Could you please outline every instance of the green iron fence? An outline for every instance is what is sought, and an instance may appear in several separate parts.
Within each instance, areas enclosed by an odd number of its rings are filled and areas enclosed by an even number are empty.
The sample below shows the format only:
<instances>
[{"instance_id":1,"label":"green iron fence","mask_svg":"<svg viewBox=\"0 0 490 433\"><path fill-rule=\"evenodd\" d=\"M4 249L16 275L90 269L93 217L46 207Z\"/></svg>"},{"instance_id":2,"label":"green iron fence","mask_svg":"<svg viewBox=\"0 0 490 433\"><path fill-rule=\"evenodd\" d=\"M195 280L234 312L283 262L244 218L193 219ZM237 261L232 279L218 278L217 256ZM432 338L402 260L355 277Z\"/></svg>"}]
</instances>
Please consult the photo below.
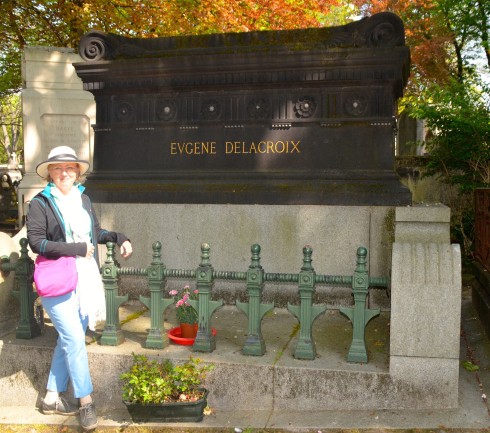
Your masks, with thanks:
<instances>
[{"instance_id":1,"label":"green iron fence","mask_svg":"<svg viewBox=\"0 0 490 433\"><path fill-rule=\"evenodd\" d=\"M12 263L8 257L4 256L0 257L0 270L6 277L11 272L15 273L14 285L12 293L19 301L20 305L20 320L16 329L16 337L20 339L31 339L41 334L42 326L36 318L35 310L36 310L35 304L38 297L37 293L33 289L33 283L34 263L28 254L28 240L23 237L20 241L20 257L16 262Z\"/></svg>"},{"instance_id":2,"label":"green iron fence","mask_svg":"<svg viewBox=\"0 0 490 433\"><path fill-rule=\"evenodd\" d=\"M348 362L364 363L368 361L365 339L365 327L370 320L380 314L380 310L367 308L367 298L370 287L388 287L389 280L383 277L373 278L369 276L366 263L368 251L363 247L358 247L355 271L349 276L321 275L316 273L312 265L312 248L308 246L303 247L303 265L298 273L266 273L260 263L261 246L254 244L251 248L251 263L245 272L215 270L210 261L210 246L202 243L200 263L196 269L167 269L161 258L161 242L156 242L152 244L153 256L150 265L146 268L120 267L114 256L115 244L108 242L106 259L101 267L101 271L106 297L106 322L100 341L102 345L118 345L124 343L124 334L120 327L119 307L128 300L128 295L119 295L119 280L121 276L138 276L148 278L149 297L140 296L140 301L150 310L150 327L145 344L147 348L162 349L166 340L162 330L163 311L174 302L173 298L162 297L167 278L195 279L199 298L190 302L198 313L198 332L191 350L198 352L212 352L216 346L216 338L210 326L210 318L214 311L223 305L223 300L212 300L212 290L215 280L243 281L246 285L248 302L236 302L237 307L248 317L248 334L242 350L243 355L262 356L267 349L261 330L261 323L265 314L274 308L274 304L261 302L265 282L278 282L298 285L299 305L288 304L287 309L298 319L300 326L299 336L293 357L300 359L313 359L317 356L312 331L313 321L327 309L325 305L313 305L313 297L317 284L348 285L352 287L354 306L340 307L339 311L351 320L353 327L352 341L347 357ZM33 338L41 333L39 321L35 317L37 295L33 289L33 263L28 255L26 239L22 239L20 259L12 265L7 257L1 257L0 268L5 273L15 271L14 294L21 302L21 317L17 331L17 338Z\"/></svg>"}]
</instances>

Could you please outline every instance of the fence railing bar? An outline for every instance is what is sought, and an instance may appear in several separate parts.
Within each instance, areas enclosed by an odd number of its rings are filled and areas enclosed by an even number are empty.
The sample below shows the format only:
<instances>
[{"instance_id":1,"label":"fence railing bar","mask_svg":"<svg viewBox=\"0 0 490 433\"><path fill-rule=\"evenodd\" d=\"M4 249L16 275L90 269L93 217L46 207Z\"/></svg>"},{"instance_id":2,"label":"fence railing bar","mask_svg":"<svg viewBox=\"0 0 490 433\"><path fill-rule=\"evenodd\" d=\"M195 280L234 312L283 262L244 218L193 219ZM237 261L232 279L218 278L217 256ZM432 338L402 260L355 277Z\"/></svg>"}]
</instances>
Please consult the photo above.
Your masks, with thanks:
<instances>
[{"instance_id":1,"label":"fence railing bar","mask_svg":"<svg viewBox=\"0 0 490 433\"><path fill-rule=\"evenodd\" d=\"M147 276L148 274L148 269L140 268L139 268L119 267L121 268L117 268L117 274L121 276Z\"/></svg>"},{"instance_id":2,"label":"fence railing bar","mask_svg":"<svg viewBox=\"0 0 490 433\"><path fill-rule=\"evenodd\" d=\"M170 269L166 269L163 271L165 277L176 278L193 278L193 280L196 276L196 271L194 270L188 270Z\"/></svg>"}]
</instances>

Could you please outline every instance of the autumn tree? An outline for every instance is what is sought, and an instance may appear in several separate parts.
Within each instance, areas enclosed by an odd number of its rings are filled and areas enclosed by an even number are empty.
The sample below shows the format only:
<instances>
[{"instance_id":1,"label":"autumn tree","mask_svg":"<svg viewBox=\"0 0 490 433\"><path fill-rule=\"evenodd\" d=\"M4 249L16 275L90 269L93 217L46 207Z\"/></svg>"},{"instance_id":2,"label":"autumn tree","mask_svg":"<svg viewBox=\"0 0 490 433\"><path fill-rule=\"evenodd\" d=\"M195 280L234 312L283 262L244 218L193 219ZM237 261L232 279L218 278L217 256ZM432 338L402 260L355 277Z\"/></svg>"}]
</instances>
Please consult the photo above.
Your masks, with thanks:
<instances>
[{"instance_id":1,"label":"autumn tree","mask_svg":"<svg viewBox=\"0 0 490 433\"><path fill-rule=\"evenodd\" d=\"M342 6L340 0L177 0L148 0L144 1L130 0L1 0L0 5L0 91L0 95L21 89L20 61L23 48L27 45L35 45L76 48L80 38L85 32L94 29L126 36L143 37L153 37L228 32L237 32L270 29L285 29L331 25L344 23L349 10L348 6Z\"/></svg>"},{"instance_id":2,"label":"autumn tree","mask_svg":"<svg viewBox=\"0 0 490 433\"><path fill-rule=\"evenodd\" d=\"M490 35L490 2L484 0L353 0L362 13L367 15L386 10L394 12L401 17L405 24L407 43L410 47L413 65L412 74L412 85L422 86L436 82L441 85L445 85L451 79L455 79L461 83L469 76L483 72L482 69L489 71L490 63L489 39ZM477 59L484 59L483 68L478 69ZM417 88L411 90L416 92Z\"/></svg>"},{"instance_id":3,"label":"autumn tree","mask_svg":"<svg viewBox=\"0 0 490 433\"><path fill-rule=\"evenodd\" d=\"M453 240L460 243L466 257L471 257L474 234L474 209L473 192L476 187L490 187L490 107L488 78L490 74L489 28L490 2L482 0L354 0L357 6L367 15L383 10L393 11L403 19L406 29L407 43L410 47L413 66L408 88L399 106L411 116L424 121L430 132L424 144L429 153L429 162L426 175L433 176L454 187L460 193L455 197L449 193L444 199L451 208Z\"/></svg>"},{"instance_id":4,"label":"autumn tree","mask_svg":"<svg viewBox=\"0 0 490 433\"><path fill-rule=\"evenodd\" d=\"M135 0L0 0L0 99L4 97L3 105L9 102L8 95L18 93L22 87L21 78L21 55L25 46L30 45L76 48L81 36L86 32L93 29L121 35L146 38L168 36L275 29L287 29L309 27L327 26L346 23L351 8L339 0L149 0L142 1ZM6 156L0 153L0 162L5 162Z\"/></svg>"}]
</instances>

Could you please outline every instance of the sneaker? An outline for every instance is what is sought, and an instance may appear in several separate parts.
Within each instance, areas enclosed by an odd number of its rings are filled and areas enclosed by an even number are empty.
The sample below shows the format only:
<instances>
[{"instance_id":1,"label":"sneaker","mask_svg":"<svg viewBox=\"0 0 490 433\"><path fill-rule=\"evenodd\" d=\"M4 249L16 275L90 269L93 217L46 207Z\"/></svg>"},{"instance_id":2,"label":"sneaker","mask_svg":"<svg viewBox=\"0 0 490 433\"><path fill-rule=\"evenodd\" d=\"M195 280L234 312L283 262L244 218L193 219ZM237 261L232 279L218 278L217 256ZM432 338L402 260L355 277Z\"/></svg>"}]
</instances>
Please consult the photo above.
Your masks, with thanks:
<instances>
[{"instance_id":1,"label":"sneaker","mask_svg":"<svg viewBox=\"0 0 490 433\"><path fill-rule=\"evenodd\" d=\"M92 430L96 428L98 423L95 409L95 405L92 403L87 404L87 405L80 407L79 411L80 413L80 421L81 425L84 430Z\"/></svg>"},{"instance_id":2,"label":"sneaker","mask_svg":"<svg viewBox=\"0 0 490 433\"><path fill-rule=\"evenodd\" d=\"M45 403L43 399L42 410L43 414L56 414L69 416L72 415L76 415L78 412L78 408L74 405L69 402L65 399L63 397L59 396L57 400L54 403L50 404Z\"/></svg>"}]
</instances>

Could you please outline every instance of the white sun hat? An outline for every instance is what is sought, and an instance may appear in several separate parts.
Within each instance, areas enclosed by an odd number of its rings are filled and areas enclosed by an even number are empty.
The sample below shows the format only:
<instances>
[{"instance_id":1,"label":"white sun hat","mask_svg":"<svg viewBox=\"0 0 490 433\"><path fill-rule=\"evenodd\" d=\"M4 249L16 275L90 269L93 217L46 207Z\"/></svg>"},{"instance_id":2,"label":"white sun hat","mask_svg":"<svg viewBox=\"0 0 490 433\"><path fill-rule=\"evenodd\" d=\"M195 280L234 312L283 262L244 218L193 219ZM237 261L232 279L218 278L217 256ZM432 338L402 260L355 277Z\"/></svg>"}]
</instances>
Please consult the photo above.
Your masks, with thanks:
<instances>
[{"instance_id":1,"label":"white sun hat","mask_svg":"<svg viewBox=\"0 0 490 433\"><path fill-rule=\"evenodd\" d=\"M84 160L80 160L77 156L75 150L70 147L66 146L58 146L51 150L46 161L44 161L37 165L36 171L39 176L43 178L48 178L48 166L51 164L66 163L70 162L77 163L80 169L80 176L87 172L90 167L90 163Z\"/></svg>"}]
</instances>

